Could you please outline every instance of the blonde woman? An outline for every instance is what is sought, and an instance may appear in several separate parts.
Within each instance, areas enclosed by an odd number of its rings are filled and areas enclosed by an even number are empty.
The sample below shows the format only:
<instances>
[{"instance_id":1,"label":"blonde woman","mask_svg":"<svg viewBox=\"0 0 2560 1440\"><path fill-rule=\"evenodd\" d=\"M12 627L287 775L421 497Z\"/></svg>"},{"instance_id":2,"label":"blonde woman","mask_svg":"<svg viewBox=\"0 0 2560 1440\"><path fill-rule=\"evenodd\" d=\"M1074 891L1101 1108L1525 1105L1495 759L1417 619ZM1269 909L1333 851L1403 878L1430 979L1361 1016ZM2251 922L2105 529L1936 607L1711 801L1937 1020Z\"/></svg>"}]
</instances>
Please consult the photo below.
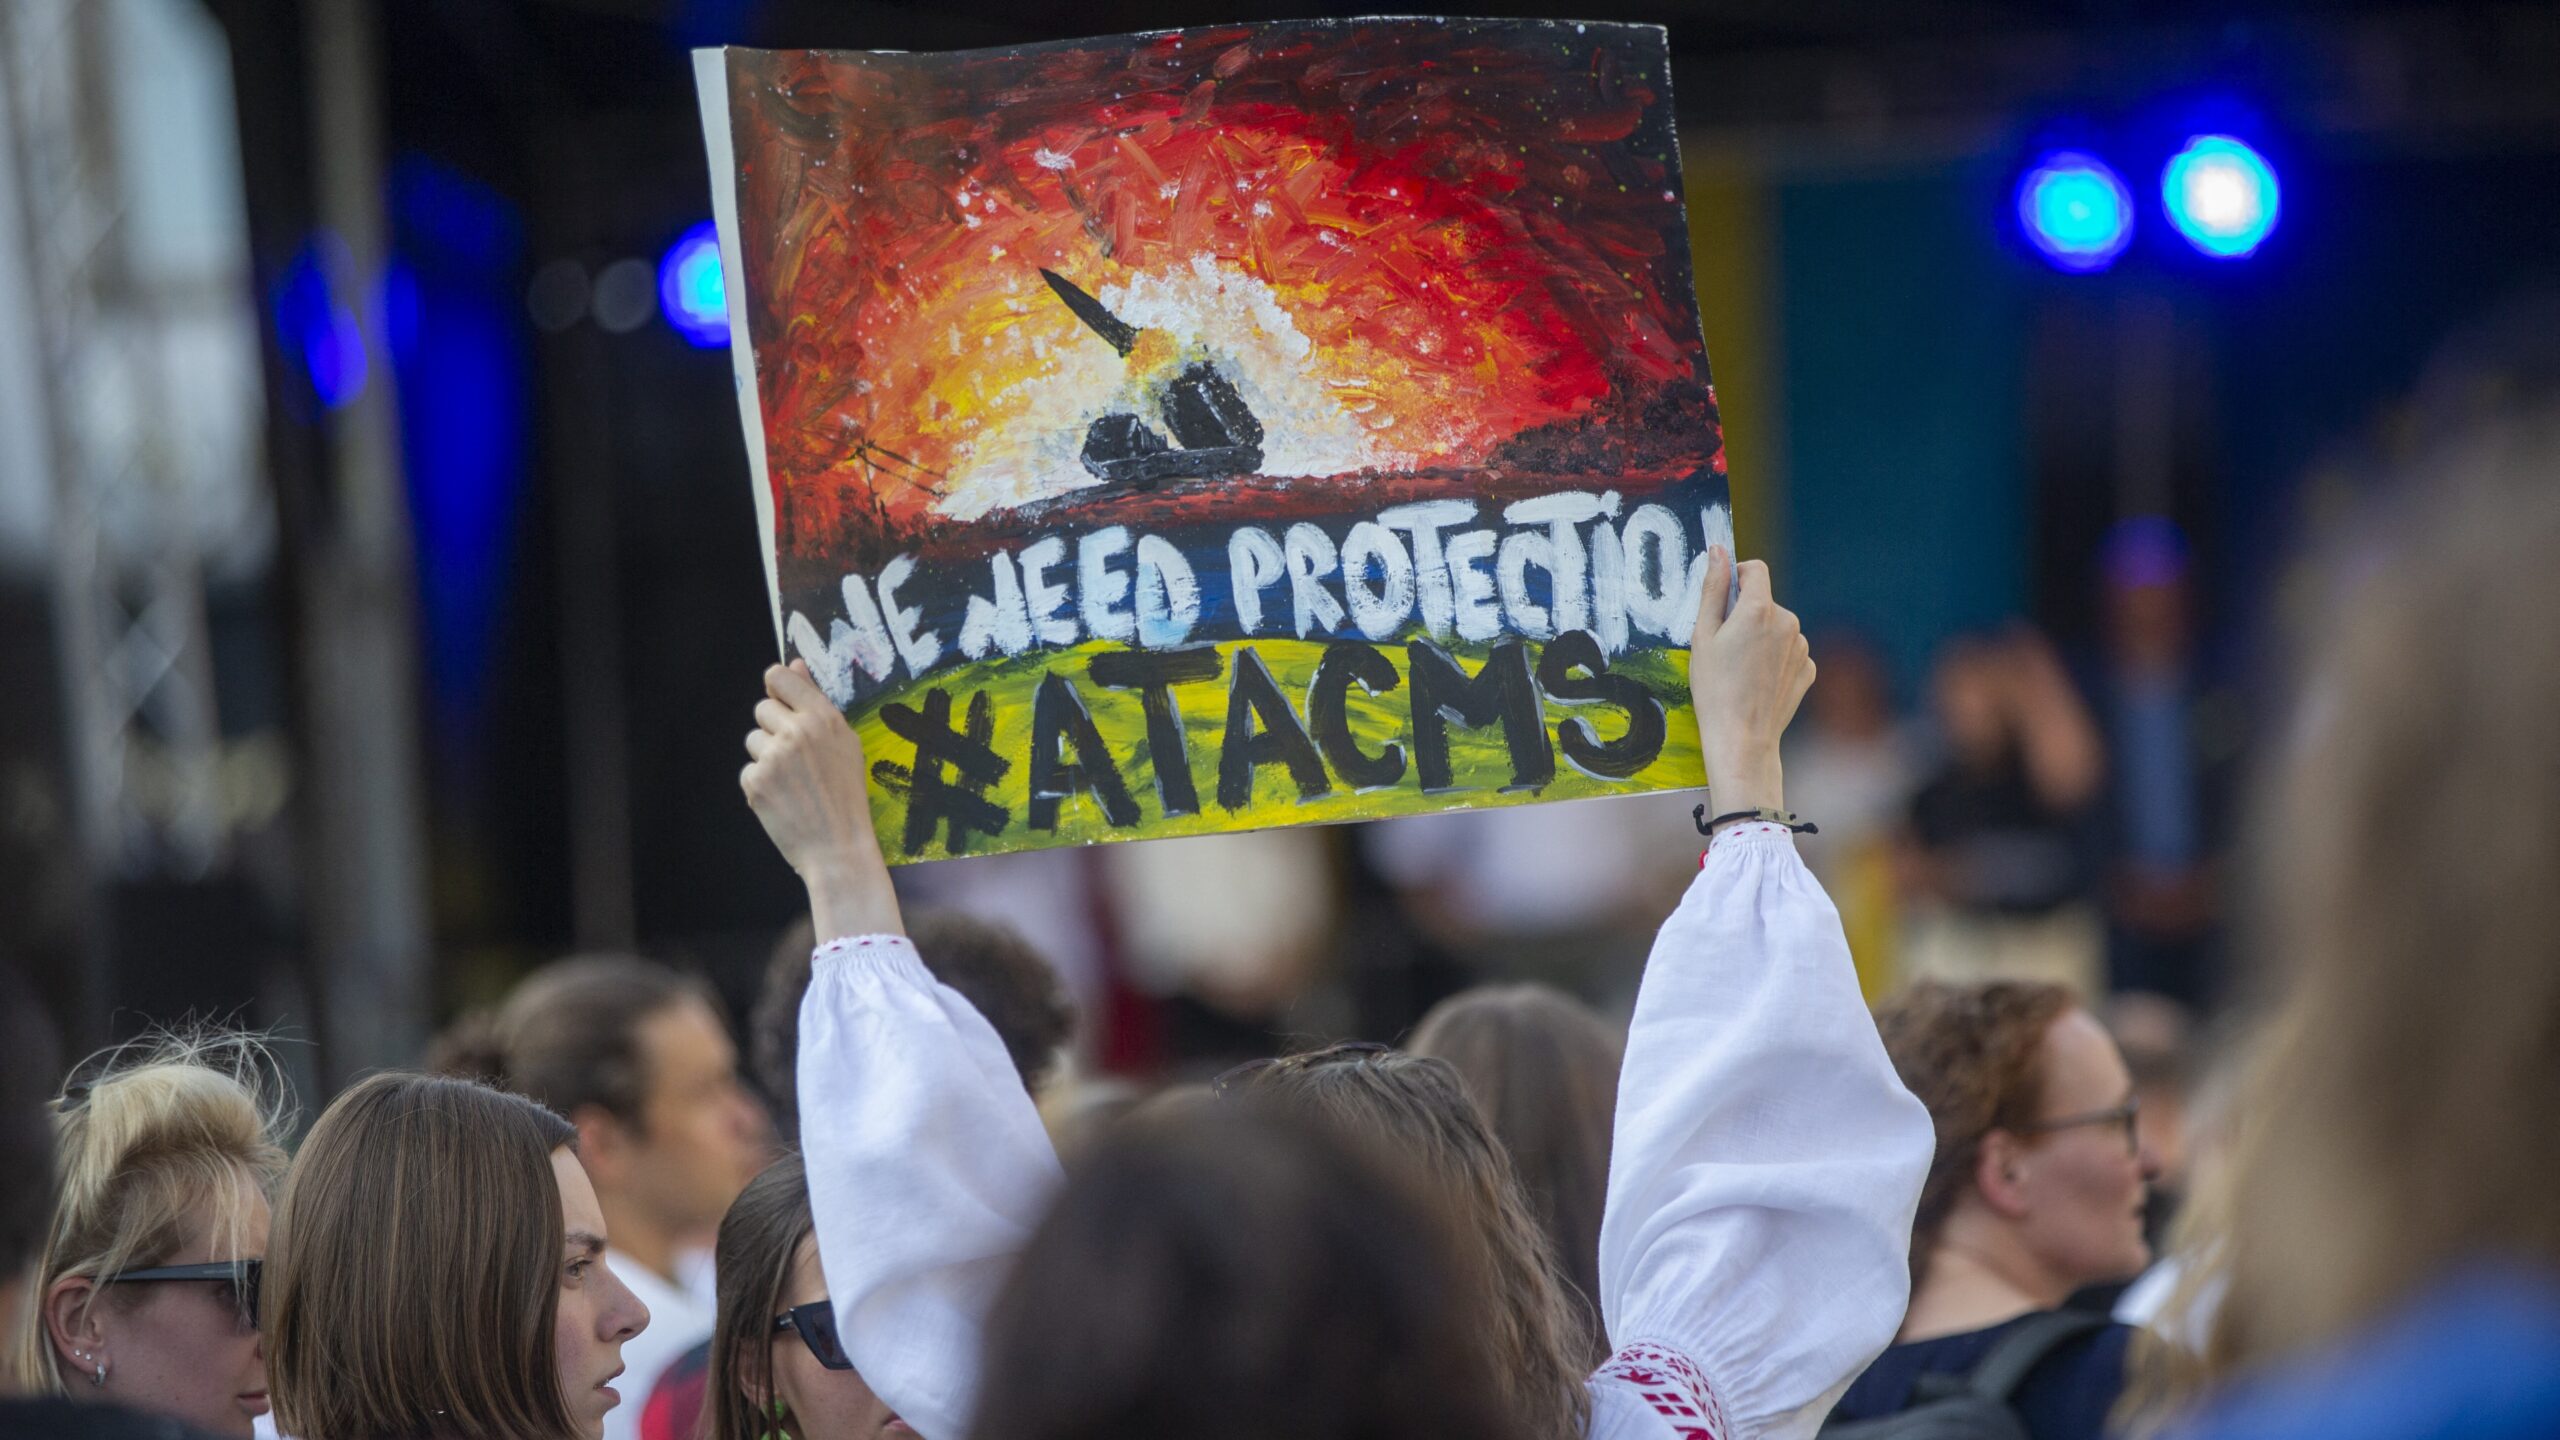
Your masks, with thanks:
<instances>
[{"instance_id":1,"label":"blonde woman","mask_svg":"<svg viewBox=\"0 0 2560 1440\"><path fill-rule=\"evenodd\" d=\"M2560 1433L2560 1057L2560 653L2549 630L2560 603L2560 408L2476 437L2428 467L2431 484L2357 538L2311 650L2293 735L2259 834L2269 879L2264 932L2280 967L2281 1001L2235 1093L2225 1171L2195 1208L2214 1225L2173 1309L2220 1294L2200 1358L2169 1387L2199 1437L2547 1436Z\"/></svg>"},{"instance_id":2,"label":"blonde woman","mask_svg":"<svg viewBox=\"0 0 2560 1440\"><path fill-rule=\"evenodd\" d=\"M21 1386L171 1417L215 1435L246 1437L269 1406L256 1300L269 1223L269 1196L285 1165L273 1064L256 1040L236 1034L209 1032L152 1039L111 1053L83 1068L55 1105L58 1196L32 1279L35 1319L20 1339L16 1361Z\"/></svg>"}]
</instances>

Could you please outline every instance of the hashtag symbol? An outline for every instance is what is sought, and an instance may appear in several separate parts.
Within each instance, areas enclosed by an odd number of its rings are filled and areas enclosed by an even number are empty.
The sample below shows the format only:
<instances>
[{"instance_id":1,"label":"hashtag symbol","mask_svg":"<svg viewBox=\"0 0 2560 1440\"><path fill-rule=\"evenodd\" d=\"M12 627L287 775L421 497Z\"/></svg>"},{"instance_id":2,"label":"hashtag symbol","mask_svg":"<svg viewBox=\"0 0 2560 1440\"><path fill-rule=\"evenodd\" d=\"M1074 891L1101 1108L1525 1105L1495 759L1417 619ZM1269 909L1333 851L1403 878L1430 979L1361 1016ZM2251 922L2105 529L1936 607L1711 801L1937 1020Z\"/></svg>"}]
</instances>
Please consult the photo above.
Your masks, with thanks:
<instances>
[{"instance_id":1,"label":"hashtag symbol","mask_svg":"<svg viewBox=\"0 0 2560 1440\"><path fill-rule=\"evenodd\" d=\"M875 763L871 771L883 788L908 797L902 840L907 855L919 855L938 829L948 826L944 846L950 855L967 854L973 830L993 837L1009 824L1009 811L983 794L1009 770L1012 763L994 751L992 703L986 690L975 691L969 702L964 729L953 727L951 695L938 687L925 694L921 711L893 701L879 711L886 728L916 747L912 767L884 760Z\"/></svg>"}]
</instances>

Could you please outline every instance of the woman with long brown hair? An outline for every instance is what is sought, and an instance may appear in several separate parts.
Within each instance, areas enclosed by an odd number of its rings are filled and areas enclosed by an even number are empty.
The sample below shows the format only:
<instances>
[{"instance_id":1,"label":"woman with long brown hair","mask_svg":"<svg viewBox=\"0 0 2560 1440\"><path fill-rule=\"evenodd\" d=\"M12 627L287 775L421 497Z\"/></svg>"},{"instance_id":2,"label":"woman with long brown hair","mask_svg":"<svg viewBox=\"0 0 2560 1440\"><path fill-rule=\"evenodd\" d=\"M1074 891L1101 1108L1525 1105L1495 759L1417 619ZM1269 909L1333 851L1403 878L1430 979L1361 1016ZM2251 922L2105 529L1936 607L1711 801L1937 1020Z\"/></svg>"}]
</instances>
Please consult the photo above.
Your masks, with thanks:
<instances>
[{"instance_id":1,"label":"woman with long brown hair","mask_svg":"<svg viewBox=\"0 0 2560 1440\"><path fill-rule=\"evenodd\" d=\"M1476 987L1444 1000L1423 1017L1406 1044L1412 1054L1444 1060L1455 1069L1501 1146L1579 1308L1590 1363L1605 1359L1609 1347L1597 1321L1598 1253L1624 1035L1583 1002L1547 985L1525 983Z\"/></svg>"},{"instance_id":2,"label":"woman with long brown hair","mask_svg":"<svg viewBox=\"0 0 2560 1440\"><path fill-rule=\"evenodd\" d=\"M576 1131L559 1115L529 1100L458 1078L389 1073L358 1082L322 1113L296 1158L277 1210L264 1302L278 1430L299 1440L595 1440L618 1396L621 1344L649 1323L646 1311L603 1261L607 1222L575 1153Z\"/></svg>"},{"instance_id":3,"label":"woman with long brown hair","mask_svg":"<svg viewBox=\"0 0 2560 1440\"><path fill-rule=\"evenodd\" d=\"M1239 1069L1221 1088L1226 1096L1246 1097L1330 1124L1407 1161L1425 1179L1463 1241L1462 1253L1497 1302L1476 1321L1506 1411L1527 1421L1533 1434L1564 1435L1579 1432L1590 1420L1591 1399L1584 1380L1597 1360L1585 1351L1584 1338L1593 1329L1581 1296L1572 1289L1516 1181L1508 1156L1448 1062L1367 1045L1346 1045Z\"/></svg>"},{"instance_id":4,"label":"woman with long brown hair","mask_svg":"<svg viewBox=\"0 0 2560 1440\"><path fill-rule=\"evenodd\" d=\"M1837 917L1778 824L1759 819L1719 827L1697 879L1659 937L1640 994L1623 1067L1597 1298L1615 1353L1576 1388L1536 1364L1506 1376L1518 1420L1540 1435L1808 1435L1847 1381L1888 1341L1906 1300L1909 1218L1929 1156L1928 1117L1894 1077L1860 995ZM991 1029L959 998L933 984L907 943L870 820L859 740L802 669L772 668L741 783L769 834L808 886L821 946L801 1025L803 1128L821 1262L852 1359L875 1390L932 1440L966 1434L980 1382L980 1340L994 1295L1058 1185L1056 1158ZM1784 805L1777 741L1814 674L1795 618L1773 602L1764 565L1741 566L1738 603L1724 614L1732 561L1712 550L1691 655L1691 688L1718 809L1752 814ZM1555 1319L1552 1258L1505 1266L1493 1207L1473 1214L1471 1266L1501 1285L1480 1340L1489 1356L1571 1354L1580 1337ZM1426 1164L1445 1192L1512 1186L1496 1145L1453 1142ZM1483 1124L1453 1083L1453 1105L1410 1096L1390 1129ZM989 1353L993 1368L1058 1359Z\"/></svg>"},{"instance_id":5,"label":"woman with long brown hair","mask_svg":"<svg viewBox=\"0 0 2560 1440\"><path fill-rule=\"evenodd\" d=\"M862 1440L915 1433L869 1389L854 1369L841 1341L818 1258L803 1162L796 1154L772 1164L745 1188L721 1222L717 1241L718 1305L700 1433L704 1440L762 1440L781 1434L796 1440Z\"/></svg>"}]
</instances>

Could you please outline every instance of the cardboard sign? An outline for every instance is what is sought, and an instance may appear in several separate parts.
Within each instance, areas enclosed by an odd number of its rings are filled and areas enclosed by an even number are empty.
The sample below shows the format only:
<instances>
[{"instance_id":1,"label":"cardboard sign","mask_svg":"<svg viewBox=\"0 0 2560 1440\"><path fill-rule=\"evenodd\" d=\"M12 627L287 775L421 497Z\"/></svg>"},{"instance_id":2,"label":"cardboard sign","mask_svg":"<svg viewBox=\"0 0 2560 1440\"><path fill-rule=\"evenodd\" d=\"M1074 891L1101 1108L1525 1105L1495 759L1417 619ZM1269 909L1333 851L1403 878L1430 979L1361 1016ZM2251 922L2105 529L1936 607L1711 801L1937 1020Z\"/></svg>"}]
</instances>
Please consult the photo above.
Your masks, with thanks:
<instances>
[{"instance_id":1,"label":"cardboard sign","mask_svg":"<svg viewBox=\"0 0 2560 1440\"><path fill-rule=\"evenodd\" d=\"M1397 19L1188 30L968 53L696 52L741 399L779 637L863 732L881 835L893 861L1697 786L1704 782L1684 682L1706 545L1732 542L1716 410L1693 294L1662 31L1598 23Z\"/></svg>"}]
</instances>

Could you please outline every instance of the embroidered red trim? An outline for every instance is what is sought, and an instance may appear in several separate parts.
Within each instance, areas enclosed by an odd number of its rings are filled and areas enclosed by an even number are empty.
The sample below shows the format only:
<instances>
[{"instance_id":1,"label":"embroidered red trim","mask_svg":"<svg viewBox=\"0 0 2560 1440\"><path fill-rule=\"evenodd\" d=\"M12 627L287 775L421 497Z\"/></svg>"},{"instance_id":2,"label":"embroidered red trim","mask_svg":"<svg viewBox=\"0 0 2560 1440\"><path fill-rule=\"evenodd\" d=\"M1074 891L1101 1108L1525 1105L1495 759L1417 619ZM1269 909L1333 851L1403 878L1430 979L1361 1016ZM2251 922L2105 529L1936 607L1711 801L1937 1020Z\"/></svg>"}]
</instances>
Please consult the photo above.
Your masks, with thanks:
<instances>
[{"instance_id":1,"label":"embroidered red trim","mask_svg":"<svg viewBox=\"0 0 2560 1440\"><path fill-rule=\"evenodd\" d=\"M1708 846L1701 852L1699 866L1703 870L1707 864L1715 842L1731 835L1748 831L1755 831L1763 833L1789 834L1784 828L1764 822L1742 822L1727 827L1710 838Z\"/></svg>"},{"instance_id":2,"label":"embroidered red trim","mask_svg":"<svg viewBox=\"0 0 2560 1440\"><path fill-rule=\"evenodd\" d=\"M1683 1353L1662 1345L1640 1342L1622 1347L1594 1373L1594 1378L1620 1382L1630 1387L1685 1440L1718 1440L1733 1433L1719 1397L1695 1364Z\"/></svg>"},{"instance_id":3,"label":"embroidered red trim","mask_svg":"<svg viewBox=\"0 0 2560 1440\"><path fill-rule=\"evenodd\" d=\"M813 959L836 954L852 954L875 949L896 949L912 945L903 935L869 934L858 936L843 936L821 943L813 952Z\"/></svg>"}]
</instances>

